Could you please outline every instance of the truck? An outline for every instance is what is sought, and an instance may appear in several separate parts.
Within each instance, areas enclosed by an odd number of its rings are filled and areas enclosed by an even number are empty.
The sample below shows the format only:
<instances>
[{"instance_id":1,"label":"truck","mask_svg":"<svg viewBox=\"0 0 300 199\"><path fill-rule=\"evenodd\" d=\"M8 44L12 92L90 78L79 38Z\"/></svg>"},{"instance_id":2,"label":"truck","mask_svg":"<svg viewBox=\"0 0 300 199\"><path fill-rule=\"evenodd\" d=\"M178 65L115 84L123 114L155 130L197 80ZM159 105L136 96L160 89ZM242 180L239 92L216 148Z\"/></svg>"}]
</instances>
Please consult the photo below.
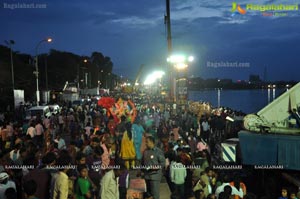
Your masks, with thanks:
<instances>
[{"instance_id":1,"label":"truck","mask_svg":"<svg viewBox=\"0 0 300 199\"><path fill-rule=\"evenodd\" d=\"M67 80L66 83L63 89L62 93L62 97L63 101L68 101L72 102L76 100L79 100L80 97L79 93L79 89L77 87L75 83L69 83Z\"/></svg>"}]
</instances>

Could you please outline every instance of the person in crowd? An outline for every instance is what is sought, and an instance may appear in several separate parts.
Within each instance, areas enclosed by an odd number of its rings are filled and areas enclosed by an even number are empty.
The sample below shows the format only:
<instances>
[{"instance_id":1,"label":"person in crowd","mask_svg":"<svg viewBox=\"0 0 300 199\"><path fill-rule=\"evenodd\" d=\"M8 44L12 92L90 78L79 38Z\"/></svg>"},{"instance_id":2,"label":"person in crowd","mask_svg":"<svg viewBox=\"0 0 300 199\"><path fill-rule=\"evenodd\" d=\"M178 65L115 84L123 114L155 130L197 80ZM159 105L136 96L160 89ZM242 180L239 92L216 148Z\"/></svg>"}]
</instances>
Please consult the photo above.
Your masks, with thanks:
<instances>
[{"instance_id":1,"label":"person in crowd","mask_svg":"<svg viewBox=\"0 0 300 199\"><path fill-rule=\"evenodd\" d=\"M55 137L57 138L53 141L58 144L57 145L58 150L66 149L67 148L66 145L65 141L59 134Z\"/></svg>"},{"instance_id":2,"label":"person in crowd","mask_svg":"<svg viewBox=\"0 0 300 199\"><path fill-rule=\"evenodd\" d=\"M30 180L25 182L24 181L23 188L25 195L25 199L40 199L36 196L35 195L37 188L38 185L37 184L34 180Z\"/></svg>"},{"instance_id":3,"label":"person in crowd","mask_svg":"<svg viewBox=\"0 0 300 199\"><path fill-rule=\"evenodd\" d=\"M42 157L42 165L38 168L32 170L31 169L27 175L23 176L23 184L24 184L29 181L35 181L38 185L38 186L35 192L36 197L43 199L44 198L50 198L49 187L50 189L51 183L51 175L57 172L54 167L56 161L56 157L55 153L51 152L48 153Z\"/></svg>"},{"instance_id":4,"label":"person in crowd","mask_svg":"<svg viewBox=\"0 0 300 199\"><path fill-rule=\"evenodd\" d=\"M93 137L90 142L90 144L86 144L88 145L84 146L83 151L84 154L88 156L89 155L90 155L94 152L95 148L99 147L100 145L100 139L97 137Z\"/></svg>"},{"instance_id":5,"label":"person in crowd","mask_svg":"<svg viewBox=\"0 0 300 199\"><path fill-rule=\"evenodd\" d=\"M100 187L100 183L102 176L102 171L101 167L102 163L101 157L103 153L103 151L102 147L98 146L94 149L94 150L92 154L86 157L86 163L89 169L88 171L89 171L88 177L89 176L92 182L97 188L99 191Z\"/></svg>"},{"instance_id":6,"label":"person in crowd","mask_svg":"<svg viewBox=\"0 0 300 199\"><path fill-rule=\"evenodd\" d=\"M126 168L124 164L120 164L120 170L122 171L119 177L119 194L120 198L118 199L126 199L127 193L128 187L129 189L129 172L127 168Z\"/></svg>"},{"instance_id":7,"label":"person in crowd","mask_svg":"<svg viewBox=\"0 0 300 199\"><path fill-rule=\"evenodd\" d=\"M140 149L141 148L143 133L144 135L145 131L143 127L139 118L137 117L132 126L132 134L134 146L136 154L136 161L140 163L142 156Z\"/></svg>"},{"instance_id":8,"label":"person in crowd","mask_svg":"<svg viewBox=\"0 0 300 199\"><path fill-rule=\"evenodd\" d=\"M185 179L187 175L186 167L182 164L181 159L178 155L175 159L175 163L171 165L170 170L170 174L171 180L174 184L174 190L175 194L179 196L180 199L184 199L185 197L184 198L185 189L184 191L185 185L184 187Z\"/></svg>"},{"instance_id":9,"label":"person in crowd","mask_svg":"<svg viewBox=\"0 0 300 199\"><path fill-rule=\"evenodd\" d=\"M207 143L208 143L210 130L210 126L206 117L205 117L201 124L202 128L201 134L201 138Z\"/></svg>"},{"instance_id":10,"label":"person in crowd","mask_svg":"<svg viewBox=\"0 0 300 199\"><path fill-rule=\"evenodd\" d=\"M126 130L123 134L123 137L121 143L121 147L120 156L125 163L126 168L128 169L135 165L135 162L136 154L133 142L132 135L132 126L130 122L127 122L125 126Z\"/></svg>"},{"instance_id":11,"label":"person in crowd","mask_svg":"<svg viewBox=\"0 0 300 199\"><path fill-rule=\"evenodd\" d=\"M6 199L14 199L18 198L18 196L16 190L13 188L8 188L7 190L6 188L5 195Z\"/></svg>"},{"instance_id":12,"label":"person in crowd","mask_svg":"<svg viewBox=\"0 0 300 199\"><path fill-rule=\"evenodd\" d=\"M244 195L248 194L247 193L246 185L242 182L241 183L241 179L237 176L235 176L234 179L234 181L230 182L230 185L233 186L238 190L242 189ZM234 195L234 199L239 199L241 198L237 195Z\"/></svg>"},{"instance_id":13,"label":"person in crowd","mask_svg":"<svg viewBox=\"0 0 300 199\"><path fill-rule=\"evenodd\" d=\"M105 173L105 174L101 180L100 190L99 197L102 199L119 199L119 190L118 181L117 179L120 175L122 171L119 169L113 169L109 171Z\"/></svg>"},{"instance_id":14,"label":"person in crowd","mask_svg":"<svg viewBox=\"0 0 300 199\"><path fill-rule=\"evenodd\" d=\"M127 120L126 116L122 115L121 118L121 122L117 125L116 130L116 139L117 149L116 153L118 156L121 150L122 144L123 135L126 130L126 120Z\"/></svg>"},{"instance_id":15,"label":"person in crowd","mask_svg":"<svg viewBox=\"0 0 300 199\"><path fill-rule=\"evenodd\" d=\"M15 145L13 150L9 153L10 159L14 162L19 158L20 154L20 149L22 145L20 143Z\"/></svg>"},{"instance_id":16,"label":"person in crowd","mask_svg":"<svg viewBox=\"0 0 300 199\"><path fill-rule=\"evenodd\" d=\"M200 190L203 190L204 196L206 197L210 194L212 193L212 188L210 180L211 179L213 175L213 171L211 167L207 167L206 169L205 167L205 171L200 177L200 183L197 184L197 186L195 186L194 189L195 191L195 188L196 187Z\"/></svg>"},{"instance_id":17,"label":"person in crowd","mask_svg":"<svg viewBox=\"0 0 300 199\"><path fill-rule=\"evenodd\" d=\"M291 191L290 194L290 199L298 199L296 193L298 192L294 191Z\"/></svg>"},{"instance_id":18,"label":"person in crowd","mask_svg":"<svg viewBox=\"0 0 300 199\"><path fill-rule=\"evenodd\" d=\"M39 119L36 123L35 128L36 132L36 136L35 137L37 146L40 148L43 146L44 129L44 127L42 125L41 119L40 121Z\"/></svg>"},{"instance_id":19,"label":"person in crowd","mask_svg":"<svg viewBox=\"0 0 300 199\"><path fill-rule=\"evenodd\" d=\"M109 118L109 119L107 126L108 130L109 128L109 132L112 137L114 137L116 132L115 133L117 125L115 121L113 116L111 115Z\"/></svg>"},{"instance_id":20,"label":"person in crowd","mask_svg":"<svg viewBox=\"0 0 300 199\"><path fill-rule=\"evenodd\" d=\"M48 116L49 117L45 117L43 120L43 126L45 127L45 131L50 128L51 120L50 122L50 117Z\"/></svg>"},{"instance_id":21,"label":"person in crowd","mask_svg":"<svg viewBox=\"0 0 300 199\"><path fill-rule=\"evenodd\" d=\"M51 199L67 199L68 197L69 191L68 193L69 185L69 178L67 174L70 165L72 160L70 156L61 156L57 159L56 164L56 165L60 167L57 172L53 175L51 183L50 198Z\"/></svg>"},{"instance_id":22,"label":"person in crowd","mask_svg":"<svg viewBox=\"0 0 300 199\"><path fill-rule=\"evenodd\" d=\"M277 199L288 199L288 194L289 196L288 192L288 189L285 187L284 186L281 190L281 196Z\"/></svg>"},{"instance_id":23,"label":"person in crowd","mask_svg":"<svg viewBox=\"0 0 300 199\"><path fill-rule=\"evenodd\" d=\"M100 146L102 147L103 151L103 153L101 157L102 163L102 169L106 169L110 164L110 148L107 147L107 144L109 140L109 134L105 133L100 136Z\"/></svg>"},{"instance_id":24,"label":"person in crowd","mask_svg":"<svg viewBox=\"0 0 300 199\"><path fill-rule=\"evenodd\" d=\"M8 173L4 172L1 172L0 175L0 198L2 199L2 198L4 199L5 197L5 191L10 188L12 188L16 190L16 186L15 182L9 179L9 177Z\"/></svg>"},{"instance_id":25,"label":"person in crowd","mask_svg":"<svg viewBox=\"0 0 300 199\"><path fill-rule=\"evenodd\" d=\"M228 185L231 186L232 190L232 195L237 195L242 198L243 198L244 195L242 189L237 190L236 187L230 185L230 180L228 175L225 175L223 179L223 184L216 189L215 193L217 197L218 198L219 198L219 194L224 191L224 187Z\"/></svg>"},{"instance_id":26,"label":"person in crowd","mask_svg":"<svg viewBox=\"0 0 300 199\"><path fill-rule=\"evenodd\" d=\"M93 128L90 123L89 121L85 127L84 126L85 132L85 134L89 137L91 135L91 131Z\"/></svg>"},{"instance_id":27,"label":"person in crowd","mask_svg":"<svg viewBox=\"0 0 300 199\"><path fill-rule=\"evenodd\" d=\"M58 118L59 128L59 132L62 133L64 128L65 122L64 116L63 113L60 113L59 117Z\"/></svg>"},{"instance_id":28,"label":"person in crowd","mask_svg":"<svg viewBox=\"0 0 300 199\"><path fill-rule=\"evenodd\" d=\"M147 191L152 195L154 199L159 199L160 182L162 177L162 171L165 165L166 160L165 159L164 152L163 154L162 150L155 146L155 139L150 136L146 138L146 144L147 148L144 152L142 160L142 165L147 168L142 171L144 171L144 175L146 182L147 187Z\"/></svg>"},{"instance_id":29,"label":"person in crowd","mask_svg":"<svg viewBox=\"0 0 300 199\"><path fill-rule=\"evenodd\" d=\"M78 165L77 169L79 173L79 176L75 183L75 191L76 199L90 199L92 198L93 190L92 185L89 180L88 177L88 171L87 166L82 164L83 165Z\"/></svg>"},{"instance_id":30,"label":"person in crowd","mask_svg":"<svg viewBox=\"0 0 300 199\"><path fill-rule=\"evenodd\" d=\"M27 130L26 136L27 135L29 135L32 140L33 140L37 133L36 134L35 124L33 120L30 124L30 126Z\"/></svg>"}]
</instances>

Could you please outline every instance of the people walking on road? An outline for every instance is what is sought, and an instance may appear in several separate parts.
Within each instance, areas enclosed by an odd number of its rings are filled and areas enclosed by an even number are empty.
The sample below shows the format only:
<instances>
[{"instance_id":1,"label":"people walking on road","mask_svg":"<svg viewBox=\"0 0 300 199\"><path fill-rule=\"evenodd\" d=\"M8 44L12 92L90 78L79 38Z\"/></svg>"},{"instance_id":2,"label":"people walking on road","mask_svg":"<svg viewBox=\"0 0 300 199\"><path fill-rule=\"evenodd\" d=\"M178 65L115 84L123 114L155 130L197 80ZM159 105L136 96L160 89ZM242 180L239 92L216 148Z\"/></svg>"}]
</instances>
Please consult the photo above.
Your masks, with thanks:
<instances>
[{"instance_id":1,"label":"people walking on road","mask_svg":"<svg viewBox=\"0 0 300 199\"><path fill-rule=\"evenodd\" d=\"M155 139L150 136L146 138L146 143L147 149L144 151L142 160L142 164L145 169L143 170L145 179L146 180L147 190L153 197L154 199L158 199L160 198L159 194L160 190L160 183L162 178L163 172L165 166L165 162L166 162L164 154L161 149L155 146Z\"/></svg>"}]
</instances>

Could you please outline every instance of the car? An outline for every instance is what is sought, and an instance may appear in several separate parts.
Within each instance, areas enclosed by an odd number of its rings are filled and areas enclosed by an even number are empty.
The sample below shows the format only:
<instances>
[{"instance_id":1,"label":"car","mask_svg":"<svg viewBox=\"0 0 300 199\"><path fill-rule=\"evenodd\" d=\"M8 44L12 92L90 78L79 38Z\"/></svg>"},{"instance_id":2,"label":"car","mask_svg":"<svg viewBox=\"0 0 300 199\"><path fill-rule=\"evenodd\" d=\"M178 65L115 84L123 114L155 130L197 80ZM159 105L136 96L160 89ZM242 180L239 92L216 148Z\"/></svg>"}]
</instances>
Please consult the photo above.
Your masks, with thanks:
<instances>
[{"instance_id":1,"label":"car","mask_svg":"<svg viewBox=\"0 0 300 199\"><path fill-rule=\"evenodd\" d=\"M50 117L52 113L51 112L49 106L35 106L33 107L32 107L26 111L26 116L25 118L26 120L35 119L38 117L36 116L40 116L41 119L44 119L46 117Z\"/></svg>"}]
</instances>

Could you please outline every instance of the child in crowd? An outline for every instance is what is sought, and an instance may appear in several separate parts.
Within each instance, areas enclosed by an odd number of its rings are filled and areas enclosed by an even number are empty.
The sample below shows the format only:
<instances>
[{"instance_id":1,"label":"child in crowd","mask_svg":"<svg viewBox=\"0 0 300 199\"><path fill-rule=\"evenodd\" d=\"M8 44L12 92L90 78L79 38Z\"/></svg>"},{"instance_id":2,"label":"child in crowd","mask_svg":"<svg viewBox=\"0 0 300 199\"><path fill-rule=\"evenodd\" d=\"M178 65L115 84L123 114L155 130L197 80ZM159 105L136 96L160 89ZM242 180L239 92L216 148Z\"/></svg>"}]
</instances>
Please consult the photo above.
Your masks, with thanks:
<instances>
[{"instance_id":1,"label":"child in crowd","mask_svg":"<svg viewBox=\"0 0 300 199\"><path fill-rule=\"evenodd\" d=\"M290 193L290 199L298 199L296 195L297 192L293 191Z\"/></svg>"},{"instance_id":2,"label":"child in crowd","mask_svg":"<svg viewBox=\"0 0 300 199\"><path fill-rule=\"evenodd\" d=\"M281 196L277 199L288 199L288 189L284 187L281 189Z\"/></svg>"},{"instance_id":3,"label":"child in crowd","mask_svg":"<svg viewBox=\"0 0 300 199\"><path fill-rule=\"evenodd\" d=\"M76 199L88 199L92 198L92 192L91 194L92 186L92 185L88 179L88 170L86 165L79 165L78 168L79 176L77 180L76 179L75 188Z\"/></svg>"}]
</instances>

